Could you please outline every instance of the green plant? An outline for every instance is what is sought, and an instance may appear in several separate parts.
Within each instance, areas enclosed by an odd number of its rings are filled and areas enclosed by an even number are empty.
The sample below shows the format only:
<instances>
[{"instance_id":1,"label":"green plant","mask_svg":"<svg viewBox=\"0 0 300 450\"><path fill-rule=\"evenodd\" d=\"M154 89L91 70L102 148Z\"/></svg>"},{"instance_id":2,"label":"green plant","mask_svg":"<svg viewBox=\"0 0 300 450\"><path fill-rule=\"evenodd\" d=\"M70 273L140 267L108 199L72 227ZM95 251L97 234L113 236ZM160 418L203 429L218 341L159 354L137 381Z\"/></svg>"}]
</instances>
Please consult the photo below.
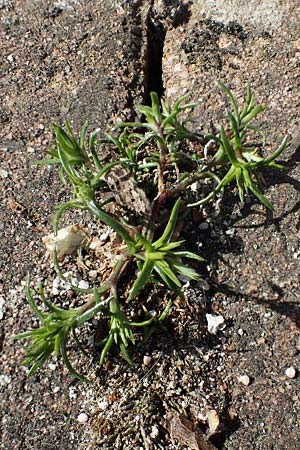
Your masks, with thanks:
<instances>
[{"instance_id":1,"label":"green plant","mask_svg":"<svg viewBox=\"0 0 300 450\"><path fill-rule=\"evenodd\" d=\"M112 270L107 279L90 289L71 288L89 295L89 299L83 306L72 309L62 309L46 299L42 287L39 292L42 303L50 310L46 313L40 311L33 297L28 276L26 287L26 296L31 307L42 324L39 328L15 335L16 339L26 338L31 340L24 363L30 366L29 374L34 373L53 353L60 354L71 374L81 379L86 379L74 370L67 355L67 343L71 335L80 350L86 353L76 334L76 330L97 315L107 323L109 331L102 339L100 361L102 365L113 343L118 346L124 358L131 364L128 348L129 343L135 344L135 327L142 327L148 335L164 320L172 305L172 295L183 296L181 278L196 280L200 278L198 271L187 265L184 260L204 261L200 256L181 248L185 242L178 239L181 223L189 218L192 208L200 208L215 198L223 195L227 186L235 182L242 202L250 190L266 208L273 209L271 204L259 189L259 168L264 167L283 169L275 160L287 145L287 137L269 157L261 157L261 145L252 144L260 137L265 145L264 133L252 122L266 107L256 104L254 96L248 85L245 106L240 109L232 93L225 85L221 84L221 89L229 98L233 111L227 113L227 124L209 135L200 135L188 129L188 120L179 120L179 114L195 107L194 103L185 103L186 95L173 104L159 99L156 93L151 93L151 106L140 106L139 111L145 119L139 123L131 122L119 124L121 131L117 137L109 134L99 139L96 130L87 140L87 122L83 127L78 141L67 121L65 128L54 125L56 139L55 146L48 151L52 158L39 162L43 164L58 164L62 180L73 187L73 198L57 207L53 222L53 230L57 235L61 218L68 209L77 209L89 211L95 219L114 230L122 241ZM151 316L146 310L132 321L131 305L142 303L146 285L150 288L156 284L163 284L169 293L167 305L162 304L157 316ZM108 164L102 161L96 148L106 146L111 150L112 159ZM54 265L59 276L63 278L57 256L54 251ZM189 187L199 181L198 199ZM212 155L206 155L207 143L212 144ZM126 289L119 285L123 275L126 279ZM204 185L210 189L209 195L204 195ZM139 209L131 206L137 203L141 205ZM109 207L110 203L115 205L113 212ZM115 170L118 179L114 185Z\"/></svg>"}]
</instances>

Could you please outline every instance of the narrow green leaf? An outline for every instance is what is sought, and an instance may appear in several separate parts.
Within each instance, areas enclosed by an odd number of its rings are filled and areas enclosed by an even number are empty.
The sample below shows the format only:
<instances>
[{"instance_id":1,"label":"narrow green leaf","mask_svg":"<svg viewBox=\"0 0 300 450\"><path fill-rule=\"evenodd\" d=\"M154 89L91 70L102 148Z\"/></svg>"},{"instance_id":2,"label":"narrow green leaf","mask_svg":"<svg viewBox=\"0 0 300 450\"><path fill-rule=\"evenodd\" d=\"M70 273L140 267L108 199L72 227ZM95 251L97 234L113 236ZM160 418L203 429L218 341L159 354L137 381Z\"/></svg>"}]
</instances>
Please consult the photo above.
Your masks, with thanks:
<instances>
[{"instance_id":1,"label":"narrow green leaf","mask_svg":"<svg viewBox=\"0 0 300 450\"><path fill-rule=\"evenodd\" d=\"M105 305L104 305L101 303L97 303L96 305L84 313L77 317L76 322L76 327L80 327L81 326L87 321L96 316L99 312L103 312L106 311Z\"/></svg>"},{"instance_id":2,"label":"narrow green leaf","mask_svg":"<svg viewBox=\"0 0 300 450\"><path fill-rule=\"evenodd\" d=\"M172 270L169 265L167 261L156 261L155 263L155 267L159 267L162 272L176 285L179 287L181 287L181 283L174 272Z\"/></svg>"},{"instance_id":3,"label":"narrow green leaf","mask_svg":"<svg viewBox=\"0 0 300 450\"><path fill-rule=\"evenodd\" d=\"M145 285L148 281L151 275L154 265L153 261L146 259L145 263L143 265L142 269L138 274L136 279L131 289L128 297L128 301L131 301Z\"/></svg>"},{"instance_id":4,"label":"narrow green leaf","mask_svg":"<svg viewBox=\"0 0 300 450\"><path fill-rule=\"evenodd\" d=\"M36 359L35 363L32 364L32 361L25 362L26 358L24 359L23 363L26 365L31 365L30 369L28 373L28 376L30 376L34 374L47 360L50 356L53 350L49 349L44 353L42 354Z\"/></svg>"},{"instance_id":5,"label":"narrow green leaf","mask_svg":"<svg viewBox=\"0 0 300 450\"><path fill-rule=\"evenodd\" d=\"M84 149L85 145L85 141L88 125L88 121L85 121L85 123L83 125L80 136L80 140L79 144L81 149Z\"/></svg>"},{"instance_id":6,"label":"narrow green leaf","mask_svg":"<svg viewBox=\"0 0 300 450\"><path fill-rule=\"evenodd\" d=\"M234 166L239 167L240 164L236 157L235 152L231 144L226 135L226 133L223 126L222 125L220 134L221 136L221 143L230 161Z\"/></svg>"},{"instance_id":7,"label":"narrow green leaf","mask_svg":"<svg viewBox=\"0 0 300 450\"><path fill-rule=\"evenodd\" d=\"M271 211L275 210L274 209L272 205L267 199L261 192L253 183L250 187L250 189L252 192L260 201L265 207Z\"/></svg>"},{"instance_id":8,"label":"narrow green leaf","mask_svg":"<svg viewBox=\"0 0 300 450\"><path fill-rule=\"evenodd\" d=\"M181 246L185 241L184 240L180 240L182 241L170 242L166 244L162 243L161 246L157 247L155 245L155 248L161 252L168 252L172 250Z\"/></svg>"},{"instance_id":9,"label":"narrow green leaf","mask_svg":"<svg viewBox=\"0 0 300 450\"><path fill-rule=\"evenodd\" d=\"M44 319L46 316L46 314L43 314L38 308L33 298L32 293L30 287L30 275L28 271L26 279L26 298L32 309L36 315L40 320L43 324Z\"/></svg>"},{"instance_id":10,"label":"narrow green leaf","mask_svg":"<svg viewBox=\"0 0 300 450\"><path fill-rule=\"evenodd\" d=\"M122 355L125 360L126 360L128 364L132 366L133 364L133 363L128 353L126 346L122 343L120 343L119 347Z\"/></svg>"},{"instance_id":11,"label":"narrow green leaf","mask_svg":"<svg viewBox=\"0 0 300 450\"><path fill-rule=\"evenodd\" d=\"M161 124L162 120L163 120L160 108L160 104L158 96L156 92L151 92L150 94L152 105L152 112L153 116L155 119L157 124Z\"/></svg>"},{"instance_id":12,"label":"narrow green leaf","mask_svg":"<svg viewBox=\"0 0 300 450\"><path fill-rule=\"evenodd\" d=\"M175 203L172 209L170 217L165 229L162 235L153 245L154 248L157 249L161 246L162 243L166 243L170 240L172 236L177 223L178 216L181 203L181 200L178 198Z\"/></svg>"},{"instance_id":13,"label":"narrow green leaf","mask_svg":"<svg viewBox=\"0 0 300 450\"><path fill-rule=\"evenodd\" d=\"M177 257L187 258L197 260L201 262L205 261L205 259L198 255L194 253L187 251L177 251L173 253Z\"/></svg>"},{"instance_id":14,"label":"narrow green leaf","mask_svg":"<svg viewBox=\"0 0 300 450\"><path fill-rule=\"evenodd\" d=\"M180 288L177 283L175 283L169 278L158 264L154 264L154 269L157 273L161 279L166 285L169 289L182 298L183 298L183 294L181 290L181 285L180 283Z\"/></svg>"},{"instance_id":15,"label":"narrow green leaf","mask_svg":"<svg viewBox=\"0 0 300 450\"><path fill-rule=\"evenodd\" d=\"M167 253L158 251L160 252L150 251L152 252L146 252L146 258L152 261L164 260Z\"/></svg>"},{"instance_id":16,"label":"narrow green leaf","mask_svg":"<svg viewBox=\"0 0 300 450\"><path fill-rule=\"evenodd\" d=\"M239 130L239 125L236 120L234 116L229 112L228 115L229 120L231 125L231 127L234 133L234 138L235 148L241 148L241 142Z\"/></svg>"},{"instance_id":17,"label":"narrow green leaf","mask_svg":"<svg viewBox=\"0 0 300 450\"><path fill-rule=\"evenodd\" d=\"M104 223L115 230L122 238L128 246L134 246L135 243L133 239L129 234L125 228L116 220L111 216L105 212L100 209L97 204L94 200L90 200L86 202L86 205L91 212Z\"/></svg>"},{"instance_id":18,"label":"narrow green leaf","mask_svg":"<svg viewBox=\"0 0 300 450\"><path fill-rule=\"evenodd\" d=\"M195 280L199 279L200 277L199 273L195 270L194 269L184 265L183 264L173 263L171 267L177 270L175 271L187 278Z\"/></svg>"},{"instance_id":19,"label":"narrow green leaf","mask_svg":"<svg viewBox=\"0 0 300 450\"><path fill-rule=\"evenodd\" d=\"M259 105L255 107L243 117L242 122L243 125L247 124L247 123L256 118L258 114L266 109L267 107L263 105Z\"/></svg>"},{"instance_id":20,"label":"narrow green leaf","mask_svg":"<svg viewBox=\"0 0 300 450\"><path fill-rule=\"evenodd\" d=\"M88 382L86 383L91 383L91 381L89 380L84 376L80 374L73 368L67 355L66 347L67 341L67 332L62 335L61 340L61 354L64 362L70 374L81 381Z\"/></svg>"},{"instance_id":21,"label":"narrow green leaf","mask_svg":"<svg viewBox=\"0 0 300 450\"><path fill-rule=\"evenodd\" d=\"M101 353L100 359L99 361L99 365L102 366L104 362L105 358L109 351L113 343L114 339L114 337L112 333L110 331L110 334L109 334L104 347Z\"/></svg>"},{"instance_id":22,"label":"narrow green leaf","mask_svg":"<svg viewBox=\"0 0 300 450\"><path fill-rule=\"evenodd\" d=\"M288 136L285 136L285 137L280 145L277 150L276 150L268 157L264 158L263 163L265 164L263 165L268 165L272 162L283 152L287 145L288 141Z\"/></svg>"},{"instance_id":23,"label":"narrow green leaf","mask_svg":"<svg viewBox=\"0 0 300 450\"><path fill-rule=\"evenodd\" d=\"M234 96L230 90L224 83L220 82L219 85L220 89L229 97L231 105L232 105L236 119L237 118L239 117L239 109L236 101Z\"/></svg>"}]
</instances>

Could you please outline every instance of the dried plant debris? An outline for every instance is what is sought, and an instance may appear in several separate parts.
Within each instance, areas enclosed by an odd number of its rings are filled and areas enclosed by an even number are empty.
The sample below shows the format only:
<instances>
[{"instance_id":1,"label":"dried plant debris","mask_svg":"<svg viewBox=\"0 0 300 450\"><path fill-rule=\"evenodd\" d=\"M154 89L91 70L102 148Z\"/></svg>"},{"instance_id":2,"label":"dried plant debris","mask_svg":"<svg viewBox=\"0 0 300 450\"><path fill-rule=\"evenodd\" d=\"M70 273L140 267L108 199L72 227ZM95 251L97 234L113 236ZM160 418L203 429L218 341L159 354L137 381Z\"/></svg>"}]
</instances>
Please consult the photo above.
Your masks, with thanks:
<instances>
[{"instance_id":1,"label":"dried plant debris","mask_svg":"<svg viewBox=\"0 0 300 450\"><path fill-rule=\"evenodd\" d=\"M53 256L55 251L57 256L58 260L62 260L66 255L74 255L76 251L85 246L88 242L88 235L86 230L79 224L75 224L58 230L56 237L54 233L52 233L49 235L42 238L43 243L45 244L48 255Z\"/></svg>"},{"instance_id":2,"label":"dried plant debris","mask_svg":"<svg viewBox=\"0 0 300 450\"><path fill-rule=\"evenodd\" d=\"M137 186L132 175L121 166L113 166L104 176L105 180L114 195L116 201L119 205L124 206L140 215L145 215L149 214L150 210L150 203L145 193L142 189Z\"/></svg>"},{"instance_id":3,"label":"dried plant debris","mask_svg":"<svg viewBox=\"0 0 300 450\"><path fill-rule=\"evenodd\" d=\"M172 408L167 415L167 428L170 434L171 438L180 442L180 444L185 445L189 447L194 450L217 450L215 446L209 441L207 436L198 428L194 426L193 422L180 415Z\"/></svg>"}]
</instances>

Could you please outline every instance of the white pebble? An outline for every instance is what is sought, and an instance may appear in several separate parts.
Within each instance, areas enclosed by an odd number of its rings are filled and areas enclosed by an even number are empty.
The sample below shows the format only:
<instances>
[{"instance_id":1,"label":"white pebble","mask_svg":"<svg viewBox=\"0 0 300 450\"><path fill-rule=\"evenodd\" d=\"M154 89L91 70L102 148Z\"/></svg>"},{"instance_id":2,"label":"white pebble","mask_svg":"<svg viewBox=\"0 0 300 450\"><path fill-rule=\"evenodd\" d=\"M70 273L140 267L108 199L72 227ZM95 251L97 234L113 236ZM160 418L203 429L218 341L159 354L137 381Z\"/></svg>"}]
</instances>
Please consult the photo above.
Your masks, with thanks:
<instances>
[{"instance_id":1,"label":"white pebble","mask_svg":"<svg viewBox=\"0 0 300 450\"><path fill-rule=\"evenodd\" d=\"M86 423L88 421L88 417L86 413L80 413L77 417L77 421L80 423Z\"/></svg>"},{"instance_id":2,"label":"white pebble","mask_svg":"<svg viewBox=\"0 0 300 450\"><path fill-rule=\"evenodd\" d=\"M83 289L89 289L89 283L86 281L85 280L81 280L78 285L78 288Z\"/></svg>"},{"instance_id":3,"label":"white pebble","mask_svg":"<svg viewBox=\"0 0 300 450\"><path fill-rule=\"evenodd\" d=\"M75 388L71 386L69 389L69 397L72 401L73 400L77 398L76 388Z\"/></svg>"},{"instance_id":4,"label":"white pebble","mask_svg":"<svg viewBox=\"0 0 300 450\"><path fill-rule=\"evenodd\" d=\"M2 297L0 297L0 320L4 318L3 317L5 312L5 299Z\"/></svg>"},{"instance_id":5,"label":"white pebble","mask_svg":"<svg viewBox=\"0 0 300 450\"><path fill-rule=\"evenodd\" d=\"M52 363L51 362L48 366L50 370L55 371L56 369L56 364Z\"/></svg>"},{"instance_id":6,"label":"white pebble","mask_svg":"<svg viewBox=\"0 0 300 450\"><path fill-rule=\"evenodd\" d=\"M159 434L159 430L157 426L158 425L153 425L151 429L151 431L150 435L151 439L153 439L157 438Z\"/></svg>"},{"instance_id":7,"label":"white pebble","mask_svg":"<svg viewBox=\"0 0 300 450\"><path fill-rule=\"evenodd\" d=\"M286 369L285 373L287 377L291 379L295 378L296 374L296 369L294 367L290 367Z\"/></svg>"},{"instance_id":8,"label":"white pebble","mask_svg":"<svg viewBox=\"0 0 300 450\"><path fill-rule=\"evenodd\" d=\"M208 325L208 332L211 334L217 334L217 333L219 330L224 328L225 318L221 315L206 314L206 317Z\"/></svg>"},{"instance_id":9,"label":"white pebble","mask_svg":"<svg viewBox=\"0 0 300 450\"><path fill-rule=\"evenodd\" d=\"M146 355L144 355L143 359L143 363L144 365L149 366L151 363L152 358L150 356Z\"/></svg>"},{"instance_id":10,"label":"white pebble","mask_svg":"<svg viewBox=\"0 0 300 450\"><path fill-rule=\"evenodd\" d=\"M250 379L248 375L241 375L243 376L239 376L238 379L239 383L244 384L242 385L248 386L250 383Z\"/></svg>"},{"instance_id":11,"label":"white pebble","mask_svg":"<svg viewBox=\"0 0 300 450\"><path fill-rule=\"evenodd\" d=\"M2 169L0 169L0 178L4 178L3 179L8 177L8 172L6 170Z\"/></svg>"},{"instance_id":12,"label":"white pebble","mask_svg":"<svg viewBox=\"0 0 300 450\"><path fill-rule=\"evenodd\" d=\"M3 387L11 383L11 377L5 374L1 374L3 375L0 375L0 387Z\"/></svg>"},{"instance_id":13,"label":"white pebble","mask_svg":"<svg viewBox=\"0 0 300 450\"><path fill-rule=\"evenodd\" d=\"M90 270L89 273L89 278L93 280L97 280L96 279L98 275L98 274L97 270Z\"/></svg>"},{"instance_id":14,"label":"white pebble","mask_svg":"<svg viewBox=\"0 0 300 450\"><path fill-rule=\"evenodd\" d=\"M100 409L104 411L109 405L109 403L105 400L100 402L99 401L98 405Z\"/></svg>"},{"instance_id":15,"label":"white pebble","mask_svg":"<svg viewBox=\"0 0 300 450\"><path fill-rule=\"evenodd\" d=\"M59 290L60 284L60 280L57 276L53 281L52 286L52 294L55 295L59 295L60 291Z\"/></svg>"}]
</instances>

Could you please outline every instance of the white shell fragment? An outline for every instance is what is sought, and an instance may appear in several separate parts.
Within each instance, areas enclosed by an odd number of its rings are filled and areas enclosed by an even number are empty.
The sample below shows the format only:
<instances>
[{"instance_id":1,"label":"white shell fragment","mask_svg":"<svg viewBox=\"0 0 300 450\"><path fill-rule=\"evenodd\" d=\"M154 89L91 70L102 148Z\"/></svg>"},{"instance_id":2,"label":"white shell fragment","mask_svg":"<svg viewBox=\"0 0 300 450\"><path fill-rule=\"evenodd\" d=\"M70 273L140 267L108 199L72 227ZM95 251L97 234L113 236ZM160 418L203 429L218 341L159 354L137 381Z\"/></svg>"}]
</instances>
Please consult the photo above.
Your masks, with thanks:
<instances>
[{"instance_id":1,"label":"white shell fragment","mask_svg":"<svg viewBox=\"0 0 300 450\"><path fill-rule=\"evenodd\" d=\"M208 332L211 334L217 334L217 333L219 330L224 328L225 324L225 320L223 316L222 315L206 314L206 317L208 325Z\"/></svg>"},{"instance_id":2,"label":"white shell fragment","mask_svg":"<svg viewBox=\"0 0 300 450\"><path fill-rule=\"evenodd\" d=\"M294 367L290 367L286 369L285 373L287 377L291 379L295 378L296 374L296 369Z\"/></svg>"},{"instance_id":3,"label":"white shell fragment","mask_svg":"<svg viewBox=\"0 0 300 450\"><path fill-rule=\"evenodd\" d=\"M49 235L42 238L42 240L46 247L47 252L51 257L56 249L57 257L59 259L63 259L67 255L71 255L75 253L79 248L85 246L88 240L88 236L87 233L83 227L79 224L75 224L59 230L56 236L52 233Z\"/></svg>"},{"instance_id":4,"label":"white shell fragment","mask_svg":"<svg viewBox=\"0 0 300 450\"><path fill-rule=\"evenodd\" d=\"M248 375L242 375L238 377L239 384L240 383L244 385L244 386L248 386L250 383L250 379Z\"/></svg>"}]
</instances>

